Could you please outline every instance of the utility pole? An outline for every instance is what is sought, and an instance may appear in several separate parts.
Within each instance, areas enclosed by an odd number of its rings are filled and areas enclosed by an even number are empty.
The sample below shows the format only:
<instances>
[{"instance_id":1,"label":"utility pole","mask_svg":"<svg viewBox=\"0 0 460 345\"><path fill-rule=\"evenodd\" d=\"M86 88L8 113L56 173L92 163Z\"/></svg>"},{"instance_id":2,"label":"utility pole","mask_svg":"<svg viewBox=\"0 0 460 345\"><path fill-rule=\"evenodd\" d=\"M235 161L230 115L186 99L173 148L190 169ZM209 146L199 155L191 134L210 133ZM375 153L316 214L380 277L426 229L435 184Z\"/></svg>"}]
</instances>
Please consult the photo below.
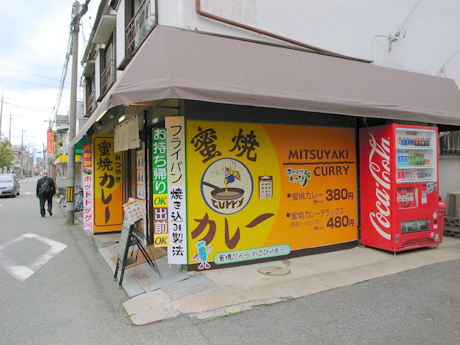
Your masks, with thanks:
<instances>
[{"instance_id":1,"label":"utility pole","mask_svg":"<svg viewBox=\"0 0 460 345\"><path fill-rule=\"evenodd\" d=\"M40 170L43 170L38 172L41 173L44 169L45 171L46 165L46 160L45 156L47 151L45 148L45 144L43 142L42 158L43 156L42 165L42 169Z\"/></svg>"},{"instance_id":2,"label":"utility pole","mask_svg":"<svg viewBox=\"0 0 460 345\"><path fill-rule=\"evenodd\" d=\"M79 29L81 17L87 12L89 0L87 0L83 6L81 13L80 11L80 4L77 0L73 5L73 17L71 22L72 38L72 57L70 106L68 139L69 143L75 138L76 126L76 109L78 75L78 47ZM67 173L66 205L66 223L69 225L74 224L74 207L75 203L74 199L75 179L75 145L68 148Z\"/></svg>"},{"instance_id":3,"label":"utility pole","mask_svg":"<svg viewBox=\"0 0 460 345\"><path fill-rule=\"evenodd\" d=\"M76 109L77 87L78 55L78 49L79 27L80 22L78 15L81 6L77 0L73 5L73 13L74 15L71 26L72 34L72 54L71 77L71 86L69 122L68 140L69 144L74 138L76 129ZM75 177L75 147L73 146L68 148L67 173L66 206L66 223L69 225L74 224L74 199Z\"/></svg>"},{"instance_id":4,"label":"utility pole","mask_svg":"<svg viewBox=\"0 0 460 345\"><path fill-rule=\"evenodd\" d=\"M9 139L8 137L10 144L12 144L11 131L11 124L12 118L11 111L10 111L9 126Z\"/></svg>"},{"instance_id":5,"label":"utility pole","mask_svg":"<svg viewBox=\"0 0 460 345\"><path fill-rule=\"evenodd\" d=\"M2 95L0 107L0 141L1 139L2 133L1 128L2 130L2 124L3 108L3 87L2 90Z\"/></svg>"}]
</instances>

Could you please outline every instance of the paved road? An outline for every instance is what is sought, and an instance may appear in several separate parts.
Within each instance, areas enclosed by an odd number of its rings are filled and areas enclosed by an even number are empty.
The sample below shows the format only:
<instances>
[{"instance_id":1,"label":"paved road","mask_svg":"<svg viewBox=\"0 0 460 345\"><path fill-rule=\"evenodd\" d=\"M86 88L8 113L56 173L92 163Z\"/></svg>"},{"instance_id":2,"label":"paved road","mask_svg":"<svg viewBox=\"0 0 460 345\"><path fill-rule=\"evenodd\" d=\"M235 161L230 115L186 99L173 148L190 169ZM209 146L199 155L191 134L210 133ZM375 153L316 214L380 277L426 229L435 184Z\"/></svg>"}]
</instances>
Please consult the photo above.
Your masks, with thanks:
<instances>
[{"instance_id":1,"label":"paved road","mask_svg":"<svg viewBox=\"0 0 460 345\"><path fill-rule=\"evenodd\" d=\"M199 321L184 315L172 320L140 327L133 326L124 314L121 304L127 297L114 281L107 266L95 248L92 237L81 229L80 225L67 226L56 205L53 217L40 218L35 191L36 177L21 181L21 195L16 198L0 198L0 344L189 344L385 344L431 344L460 345L460 260L445 262L390 276L269 306L258 307L243 313L213 320Z\"/></svg>"},{"instance_id":2,"label":"paved road","mask_svg":"<svg viewBox=\"0 0 460 345\"><path fill-rule=\"evenodd\" d=\"M237 344L241 343L254 344L376 344L420 345L429 344L456 345L460 344L460 260L456 260L423 267L418 269L397 274L305 297L292 301L271 306L257 308L239 315L216 320L198 327L211 344Z\"/></svg>"},{"instance_id":3,"label":"paved road","mask_svg":"<svg viewBox=\"0 0 460 345\"><path fill-rule=\"evenodd\" d=\"M57 200L54 205L54 216L42 218L39 213L38 200L35 195L36 178L21 179L21 195L16 198L0 198L0 206L0 255L1 266L0 277L2 284L0 299L1 308L0 319L1 329L0 344L64 344L66 339L68 344L101 343L116 337L110 335L109 330L115 330L118 325L130 326L129 320L125 319L120 305L126 298L124 292L114 288L106 267L100 260L100 256L93 245L92 237L85 233L79 225L66 226L65 219L60 212Z\"/></svg>"}]
</instances>

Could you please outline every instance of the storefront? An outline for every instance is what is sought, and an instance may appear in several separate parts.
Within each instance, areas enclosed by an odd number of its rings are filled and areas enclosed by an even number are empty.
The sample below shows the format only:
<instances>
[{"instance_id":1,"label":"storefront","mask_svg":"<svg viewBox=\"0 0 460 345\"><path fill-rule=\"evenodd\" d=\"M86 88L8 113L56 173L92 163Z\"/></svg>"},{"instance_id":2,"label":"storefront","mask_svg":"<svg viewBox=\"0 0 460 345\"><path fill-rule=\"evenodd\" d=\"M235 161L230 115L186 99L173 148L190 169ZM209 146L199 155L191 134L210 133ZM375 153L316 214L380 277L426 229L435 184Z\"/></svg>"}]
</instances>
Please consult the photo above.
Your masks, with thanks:
<instances>
[{"instance_id":1,"label":"storefront","mask_svg":"<svg viewBox=\"0 0 460 345\"><path fill-rule=\"evenodd\" d=\"M168 262L187 265L189 269L203 269L340 249L356 245L359 237L358 211L359 197L357 169L357 129L368 121L398 121L460 125L460 102L458 86L451 80L382 68L361 62L314 54L302 51L157 26L77 136L74 143L91 128L95 122L104 123L110 115L117 120L123 115L137 119L140 149L127 148L118 153L123 169L123 193L117 207L130 196L137 197L144 187L147 213L146 233L150 242L168 247ZM99 194L95 186L95 199L101 198L101 210L106 211L107 194ZM94 184L112 181L104 171ZM118 156L112 148L113 160Z\"/></svg>"},{"instance_id":2,"label":"storefront","mask_svg":"<svg viewBox=\"0 0 460 345\"><path fill-rule=\"evenodd\" d=\"M321 115L300 119L305 113L293 111L214 104L199 102L185 102L185 125L187 196L187 250L188 264L199 269L284 257L290 257L348 248L356 245L358 237L358 199L355 119L343 116ZM195 119L188 113L201 115Z\"/></svg>"}]
</instances>

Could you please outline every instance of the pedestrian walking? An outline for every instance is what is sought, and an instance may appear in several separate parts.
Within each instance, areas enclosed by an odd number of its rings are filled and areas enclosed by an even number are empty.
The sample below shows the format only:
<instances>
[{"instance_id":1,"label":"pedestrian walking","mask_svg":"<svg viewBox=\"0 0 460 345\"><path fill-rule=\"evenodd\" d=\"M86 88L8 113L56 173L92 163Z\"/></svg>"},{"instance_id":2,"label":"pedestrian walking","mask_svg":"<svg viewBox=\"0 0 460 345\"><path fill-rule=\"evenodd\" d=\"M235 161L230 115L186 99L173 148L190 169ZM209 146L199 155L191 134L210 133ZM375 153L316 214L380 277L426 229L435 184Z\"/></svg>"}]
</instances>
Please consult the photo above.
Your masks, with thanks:
<instances>
[{"instance_id":1,"label":"pedestrian walking","mask_svg":"<svg viewBox=\"0 0 460 345\"><path fill-rule=\"evenodd\" d=\"M52 216L52 200L55 193L55 184L52 178L48 176L48 172L46 170L42 172L42 177L37 181L36 194L39 199L40 211L41 217L45 217L46 212L45 211L45 204L47 201L47 209L50 216Z\"/></svg>"}]
</instances>

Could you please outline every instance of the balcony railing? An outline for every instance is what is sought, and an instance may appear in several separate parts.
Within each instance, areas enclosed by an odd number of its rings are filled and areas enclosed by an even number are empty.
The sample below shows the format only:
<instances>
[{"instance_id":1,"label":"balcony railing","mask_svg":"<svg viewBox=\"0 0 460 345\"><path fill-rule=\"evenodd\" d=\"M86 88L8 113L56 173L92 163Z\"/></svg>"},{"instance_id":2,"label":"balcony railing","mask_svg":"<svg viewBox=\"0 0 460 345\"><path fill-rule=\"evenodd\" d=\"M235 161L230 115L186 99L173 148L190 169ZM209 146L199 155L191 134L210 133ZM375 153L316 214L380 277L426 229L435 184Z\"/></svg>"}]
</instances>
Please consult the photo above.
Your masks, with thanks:
<instances>
[{"instance_id":1,"label":"balcony railing","mask_svg":"<svg viewBox=\"0 0 460 345\"><path fill-rule=\"evenodd\" d=\"M155 17L151 9L151 4L150 0L145 0L137 12L128 25L126 29L126 35L127 53L132 56L136 50L141 44L155 23Z\"/></svg>"},{"instance_id":2,"label":"balcony railing","mask_svg":"<svg viewBox=\"0 0 460 345\"><path fill-rule=\"evenodd\" d=\"M460 131L452 131L448 132L444 132L441 134L440 143L440 154L447 155L460 155Z\"/></svg>"},{"instance_id":3,"label":"balcony railing","mask_svg":"<svg viewBox=\"0 0 460 345\"><path fill-rule=\"evenodd\" d=\"M101 75L101 94L104 95L109 89L114 82L115 80L115 65L114 60L110 60L106 66L104 70Z\"/></svg>"},{"instance_id":4,"label":"balcony railing","mask_svg":"<svg viewBox=\"0 0 460 345\"><path fill-rule=\"evenodd\" d=\"M93 91L87 96L86 101L86 115L89 115L95 110L96 106L95 95L95 91Z\"/></svg>"}]
</instances>

